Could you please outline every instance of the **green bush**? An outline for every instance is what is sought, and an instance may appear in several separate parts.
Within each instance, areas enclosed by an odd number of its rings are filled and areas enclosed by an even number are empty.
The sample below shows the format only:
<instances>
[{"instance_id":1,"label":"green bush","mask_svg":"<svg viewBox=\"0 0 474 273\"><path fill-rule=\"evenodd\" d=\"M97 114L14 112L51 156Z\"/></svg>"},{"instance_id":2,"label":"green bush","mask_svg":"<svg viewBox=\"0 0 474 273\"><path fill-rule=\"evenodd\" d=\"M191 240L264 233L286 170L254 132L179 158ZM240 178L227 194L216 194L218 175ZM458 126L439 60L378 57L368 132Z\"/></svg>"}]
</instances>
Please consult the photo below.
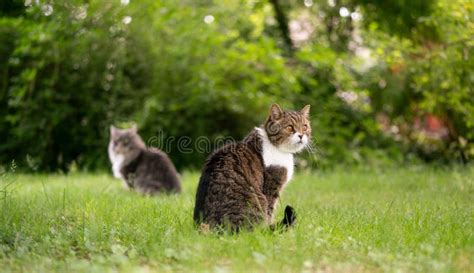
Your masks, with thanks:
<instances>
[{"instance_id":1,"label":"green bush","mask_svg":"<svg viewBox=\"0 0 474 273\"><path fill-rule=\"evenodd\" d=\"M250 1L132 1L127 5L113 1L75 1L43 3L15 1L0 5L0 137L0 165L15 160L19 166L42 170L68 170L73 164L85 170L108 167L107 153L108 129L111 124L121 125L136 122L147 144L167 149L178 168L199 168L210 150L186 153L179 149L184 145L195 150L197 140L205 136L212 145L223 138L241 139L248 131L264 120L271 102L278 102L286 108L298 108L311 103L314 140L312 152L303 157L300 164L312 167L328 167L337 164L384 164L388 162L402 162L416 155L429 160L469 160L474 155L472 73L472 19L473 4L466 0L458 0L454 6L445 0L427 1L416 4L404 0L392 2L389 11L379 1L313 1L313 6L308 7L297 1L254 2ZM421 115L436 115L445 120L450 129L449 138L433 141L422 137L412 126ZM292 44L286 23L299 20L312 26L312 31L305 41ZM353 43L356 36L371 53L372 66L363 68L367 60L356 54ZM362 21L340 16L341 7L361 15ZM391 133L387 126L399 128L400 132ZM284 12L277 16L274 11L277 6Z\"/></svg>"},{"instance_id":2,"label":"green bush","mask_svg":"<svg viewBox=\"0 0 474 273\"><path fill-rule=\"evenodd\" d=\"M7 60L1 64L2 78L1 100L3 115L0 132L6 141L0 143L0 151L3 162L14 159L24 163L27 158L32 167L48 170L65 169L74 161L84 167L104 165L106 157L107 129L112 120L121 116L127 116L136 110L140 102L133 95L141 89L140 81L149 75L133 68L133 63L139 61L132 55L128 55L125 38L127 34L126 26L112 18L119 16L121 11L113 6L55 4L53 14L44 17L42 8L37 6L29 7L25 16L14 18L1 18L0 24L2 56L7 56Z\"/></svg>"},{"instance_id":3,"label":"green bush","mask_svg":"<svg viewBox=\"0 0 474 273\"><path fill-rule=\"evenodd\" d=\"M436 2L430 15L422 18L423 24L436 31L438 35L436 40L426 40L421 43L415 43L411 40L388 37L374 28L368 35L378 49L380 65L373 71L375 78L384 80L388 83L382 88L372 85L372 96L376 110L388 114L395 124L406 130L401 135L414 151L426 160L466 162L474 156L474 88L474 75L474 61L471 57L474 53L474 44L471 39L474 35L474 22L465 19L474 17L474 4L470 1L460 0L454 5L449 1L441 0ZM433 115L439 119L447 129L447 134L441 139L430 137L423 133L410 128L415 121L428 115Z\"/></svg>"}]
</instances>

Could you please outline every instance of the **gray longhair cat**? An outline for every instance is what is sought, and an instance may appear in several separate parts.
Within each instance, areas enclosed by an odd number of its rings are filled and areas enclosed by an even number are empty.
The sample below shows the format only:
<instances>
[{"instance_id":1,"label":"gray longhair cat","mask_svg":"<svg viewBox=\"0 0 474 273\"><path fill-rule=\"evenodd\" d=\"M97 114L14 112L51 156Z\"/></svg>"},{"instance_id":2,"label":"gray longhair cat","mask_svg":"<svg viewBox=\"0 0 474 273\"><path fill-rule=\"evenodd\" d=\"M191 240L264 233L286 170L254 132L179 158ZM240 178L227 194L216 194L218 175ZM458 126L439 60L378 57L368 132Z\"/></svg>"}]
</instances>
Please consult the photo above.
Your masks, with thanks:
<instances>
[{"instance_id":1,"label":"gray longhair cat","mask_svg":"<svg viewBox=\"0 0 474 273\"><path fill-rule=\"evenodd\" d=\"M111 136L108 151L109 157L112 164L112 170L115 177L123 180L126 187L142 193L151 195L162 192L166 193L177 192L181 192L181 185L178 174L173 164L167 155L163 152L154 148L148 148L138 134L136 126L126 129L121 129L111 126L110 131Z\"/></svg>"}]
</instances>

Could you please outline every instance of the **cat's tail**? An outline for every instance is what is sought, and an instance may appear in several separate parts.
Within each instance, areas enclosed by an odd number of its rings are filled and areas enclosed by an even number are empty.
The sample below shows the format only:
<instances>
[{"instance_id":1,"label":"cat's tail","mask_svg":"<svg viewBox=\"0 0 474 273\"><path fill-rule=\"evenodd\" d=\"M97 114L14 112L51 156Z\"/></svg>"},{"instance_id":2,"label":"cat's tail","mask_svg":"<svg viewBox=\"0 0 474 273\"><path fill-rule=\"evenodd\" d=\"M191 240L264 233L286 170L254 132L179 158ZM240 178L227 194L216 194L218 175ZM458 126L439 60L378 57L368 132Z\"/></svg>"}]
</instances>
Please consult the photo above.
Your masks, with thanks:
<instances>
[{"instance_id":1,"label":"cat's tail","mask_svg":"<svg viewBox=\"0 0 474 273\"><path fill-rule=\"evenodd\" d=\"M286 230L295 224L296 220L296 213L294 208L288 205L287 205L284 212L284 217L279 223L271 225L270 227L272 231L281 230Z\"/></svg>"}]
</instances>

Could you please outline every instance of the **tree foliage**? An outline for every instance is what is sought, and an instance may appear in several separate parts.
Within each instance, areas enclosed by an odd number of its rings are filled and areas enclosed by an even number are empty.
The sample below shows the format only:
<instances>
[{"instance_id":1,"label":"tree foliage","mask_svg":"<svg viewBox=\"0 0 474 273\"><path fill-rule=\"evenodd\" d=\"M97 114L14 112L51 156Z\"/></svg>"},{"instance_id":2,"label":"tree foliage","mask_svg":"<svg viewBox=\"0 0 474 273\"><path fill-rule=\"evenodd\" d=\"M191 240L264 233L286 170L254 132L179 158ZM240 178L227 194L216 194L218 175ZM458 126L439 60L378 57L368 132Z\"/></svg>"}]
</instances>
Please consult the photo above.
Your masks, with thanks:
<instances>
[{"instance_id":1,"label":"tree foliage","mask_svg":"<svg viewBox=\"0 0 474 273\"><path fill-rule=\"evenodd\" d=\"M312 119L316 150L301 162L310 166L329 166L335 163L380 163L386 160L399 162L416 155L428 160L469 160L474 155L473 48L473 4L468 0L408 1L339 0L327 1L155 1L76 1L62 2L8 1L0 5L0 134L4 140L0 145L0 162L6 163L14 159L22 165L45 170L68 169L74 163L83 168L99 168L107 165L108 126L136 122L148 144L164 147L166 139L176 138L167 149L179 167L200 167L208 152L183 153L177 139L189 139L191 148L203 135L211 141L225 137L241 138L264 118L271 102L278 102L288 108L298 108L308 103L312 105ZM448 131L446 136L432 138L419 122L434 115Z\"/></svg>"}]
</instances>

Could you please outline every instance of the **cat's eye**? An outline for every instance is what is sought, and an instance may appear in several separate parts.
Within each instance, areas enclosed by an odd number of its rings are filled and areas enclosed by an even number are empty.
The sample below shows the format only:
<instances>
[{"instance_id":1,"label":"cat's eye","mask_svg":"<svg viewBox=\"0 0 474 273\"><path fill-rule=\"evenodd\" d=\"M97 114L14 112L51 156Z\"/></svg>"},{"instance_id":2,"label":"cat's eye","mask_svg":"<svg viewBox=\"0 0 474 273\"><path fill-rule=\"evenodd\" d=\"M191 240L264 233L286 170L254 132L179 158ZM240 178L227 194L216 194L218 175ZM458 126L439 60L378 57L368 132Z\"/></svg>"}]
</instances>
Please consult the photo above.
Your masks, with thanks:
<instances>
[{"instance_id":1,"label":"cat's eye","mask_svg":"<svg viewBox=\"0 0 474 273\"><path fill-rule=\"evenodd\" d=\"M287 131L293 132L294 131L294 127L292 125L288 125L286 128Z\"/></svg>"},{"instance_id":2,"label":"cat's eye","mask_svg":"<svg viewBox=\"0 0 474 273\"><path fill-rule=\"evenodd\" d=\"M308 129L308 125L304 124L302 128L304 130L302 131L307 131Z\"/></svg>"}]
</instances>

